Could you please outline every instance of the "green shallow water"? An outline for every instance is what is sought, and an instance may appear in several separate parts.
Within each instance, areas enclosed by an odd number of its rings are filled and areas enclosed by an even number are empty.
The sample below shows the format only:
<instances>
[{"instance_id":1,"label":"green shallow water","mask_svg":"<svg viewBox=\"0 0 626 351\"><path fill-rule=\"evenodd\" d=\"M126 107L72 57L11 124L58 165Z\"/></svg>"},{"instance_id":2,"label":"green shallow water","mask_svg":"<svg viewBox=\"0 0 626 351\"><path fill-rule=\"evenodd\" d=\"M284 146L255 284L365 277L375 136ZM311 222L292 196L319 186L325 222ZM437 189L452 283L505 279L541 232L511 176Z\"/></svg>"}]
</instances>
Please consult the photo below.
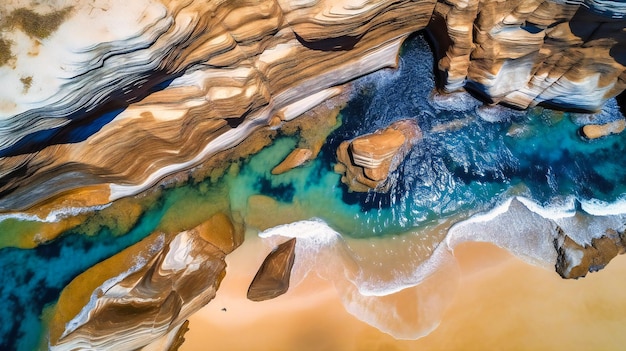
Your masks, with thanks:
<instances>
[{"instance_id":1,"label":"green shallow water","mask_svg":"<svg viewBox=\"0 0 626 351\"><path fill-rule=\"evenodd\" d=\"M274 176L269 172L299 143L296 136L279 136L272 145L232 168L215 183L209 180L166 190L128 233L120 236L111 235L115 228L103 227L89 238L76 230L69 231L53 242L31 250L8 248L0 250L0 266L4 273L0 287L1 319L10 322L0 325L0 350L31 350L35 348L42 329L39 317L44 306L55 302L63 287L87 268L137 242L155 230L195 226L217 211L229 210L257 229L314 217L321 218L342 235L360 238L419 231L451 218L466 218L477 212L489 210L512 195L522 195L548 208L570 197L583 201L597 199L611 203L621 199L626 192L626 158L621 157L626 150L625 135L613 136L591 142L582 140L570 115L539 108L523 112L500 108L489 111L502 122L494 123L481 119L477 109L478 103L460 95L443 103L434 103L430 97L434 87L431 50L423 39L417 35L405 44L399 70L384 70L362 78L355 83L355 93L341 113L342 124L331 134L317 159L281 175ZM385 127L394 121L408 118L416 119L425 134L393 176L397 183L388 194L348 192L333 169L336 147L343 141ZM434 132L438 126L461 120L466 121L463 127ZM619 109L614 104L608 106L605 115L619 116Z\"/></svg>"}]
</instances>

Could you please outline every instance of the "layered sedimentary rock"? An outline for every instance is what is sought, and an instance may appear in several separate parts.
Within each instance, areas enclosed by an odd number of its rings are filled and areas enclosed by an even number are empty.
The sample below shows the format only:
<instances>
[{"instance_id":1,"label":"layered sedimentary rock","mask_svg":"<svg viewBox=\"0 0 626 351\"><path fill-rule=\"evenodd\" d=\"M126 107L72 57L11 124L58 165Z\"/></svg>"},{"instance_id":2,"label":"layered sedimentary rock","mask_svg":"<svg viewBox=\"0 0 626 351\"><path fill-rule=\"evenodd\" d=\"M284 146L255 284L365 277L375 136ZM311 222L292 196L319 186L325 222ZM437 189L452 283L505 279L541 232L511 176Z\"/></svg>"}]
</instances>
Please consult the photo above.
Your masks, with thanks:
<instances>
[{"instance_id":1,"label":"layered sedimentary rock","mask_svg":"<svg viewBox=\"0 0 626 351\"><path fill-rule=\"evenodd\" d=\"M250 285L247 294L247 298L253 301L262 301L274 298L286 293L289 287L289 282L295 258L295 252L296 238L293 238L279 245L266 257Z\"/></svg>"},{"instance_id":2,"label":"layered sedimentary rock","mask_svg":"<svg viewBox=\"0 0 626 351\"><path fill-rule=\"evenodd\" d=\"M360 136L352 140L341 143L337 150L337 157L338 163L335 170L342 175L341 181L347 185L351 191L365 192L372 190L385 193L393 184L389 177L390 173L394 172L409 152L412 146L416 144L422 136L420 129L414 120L401 120L392 124L386 128L367 135Z\"/></svg>"},{"instance_id":3,"label":"layered sedimentary rock","mask_svg":"<svg viewBox=\"0 0 626 351\"><path fill-rule=\"evenodd\" d=\"M431 23L428 28L435 39L439 57L438 67L441 72L443 89L448 92L469 88L489 101L524 108L541 104L558 107L594 111L599 110L606 98L616 95L626 87L626 34L623 30L626 8L614 1L530 1L522 0L504 1L453 0L438 2Z\"/></svg>"},{"instance_id":4,"label":"layered sedimentary rock","mask_svg":"<svg viewBox=\"0 0 626 351\"><path fill-rule=\"evenodd\" d=\"M8 19L0 24L1 85L17 87L0 95L1 139L0 210L22 210L58 195L66 200L65 206L97 205L147 189L166 175L194 167L217 150L236 145L254 129L294 117L339 91L331 87L378 68L394 65L399 44L408 33L424 28L433 14L429 27L441 57L438 66L445 76L444 87L448 91L469 87L491 100L523 108L540 103L596 111L605 99L624 89L624 54L623 9L608 2L499 1L438 2L433 15L434 1L357 3L332 1L295 3L283 1L208 3L170 1L161 3L145 0L129 5L118 1L104 1L97 6L81 2L26 7L18 1L7 4L0 10ZM89 194L77 190L89 188Z\"/></svg>"},{"instance_id":5,"label":"layered sedimentary rock","mask_svg":"<svg viewBox=\"0 0 626 351\"><path fill-rule=\"evenodd\" d=\"M134 2L131 9L124 2L112 1L95 6L80 2L58 9L45 7L32 9L43 15L65 11L61 22L44 38L30 35L19 26L4 26L2 36L10 58L0 67L3 86L22 86L20 79L27 79L28 87L3 94L0 105L3 129L0 151L2 166L0 208L5 211L24 209L56 195L69 199L65 205L97 205L145 190L164 176L196 166L216 151L236 145L257 128L293 118L341 91L332 87L379 68L395 65L399 45L408 34L426 26L435 1L376 2L372 3L310 2L296 3L271 1L256 2ZM17 4L2 9L10 15L19 9ZM92 187L88 196L76 189ZM37 67L46 67L43 73Z\"/></svg>"},{"instance_id":6,"label":"layered sedimentary rock","mask_svg":"<svg viewBox=\"0 0 626 351\"><path fill-rule=\"evenodd\" d=\"M225 272L225 256L239 246L243 240L242 233L234 229L225 215L218 213L196 228L173 235L155 233L136 245L93 267L72 281L64 290L55 309L50 331L51 350L101 349L134 350L155 344L154 349L166 349L180 340L186 318L213 299Z\"/></svg>"},{"instance_id":7,"label":"layered sedimentary rock","mask_svg":"<svg viewBox=\"0 0 626 351\"><path fill-rule=\"evenodd\" d=\"M604 99L616 95L625 85L625 36L622 8L606 1L473 1L285 1L133 1L105 0L96 2L72 1L44 3L13 1L0 4L0 87L0 113L0 213L15 221L54 222L69 219L50 230L57 234L80 223L85 212L105 211L113 200L118 205L127 196L138 194L182 172L192 172L218 152L240 144L261 128L275 129L341 92L340 85L364 74L396 64L399 45L411 33L427 26L436 42L444 90L472 89L490 100L523 108L541 103L574 109L597 110ZM212 298L224 273L224 258L242 239L234 236L224 216L217 215L201 226L179 233L157 233L121 254L90 269L70 284L60 298L51 327L50 342L56 350L87 346L113 349L164 348L178 343L185 328L184 318ZM393 171L420 131L408 121L403 126L351 142L341 155L351 188L385 190L389 173ZM608 253L624 251L612 237L591 244L598 254L561 270L571 277L608 263ZM319 147L299 148L276 170L276 174L305 162L319 151ZM130 229L139 219L143 208L132 201L121 220ZM38 236L23 246L32 247L54 238L36 230Z\"/></svg>"}]
</instances>

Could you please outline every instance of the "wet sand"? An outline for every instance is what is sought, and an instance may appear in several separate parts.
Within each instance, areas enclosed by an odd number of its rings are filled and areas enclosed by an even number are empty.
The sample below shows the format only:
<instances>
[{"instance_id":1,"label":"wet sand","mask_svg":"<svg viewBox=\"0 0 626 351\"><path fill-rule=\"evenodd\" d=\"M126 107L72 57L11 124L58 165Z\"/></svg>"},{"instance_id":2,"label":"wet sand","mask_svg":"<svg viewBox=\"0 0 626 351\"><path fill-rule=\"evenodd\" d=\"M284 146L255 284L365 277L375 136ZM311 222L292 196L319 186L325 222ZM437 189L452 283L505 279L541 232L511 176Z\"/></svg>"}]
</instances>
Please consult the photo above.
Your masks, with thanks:
<instances>
[{"instance_id":1,"label":"wet sand","mask_svg":"<svg viewBox=\"0 0 626 351\"><path fill-rule=\"evenodd\" d=\"M181 351L210 350L342 350L604 350L621 350L626 342L626 301L623 297L626 290L626 256L618 257L601 272L591 274L580 280L562 280L555 272L529 265L495 246L482 243L468 243L459 245L455 251L461 274L458 290L440 325L433 333L419 340L398 340L358 320L346 312L332 284L311 275L288 293L273 300L262 302L250 302L245 297L248 285L269 249L262 246L257 239L248 240L230 256L228 272L215 300L191 317L185 344L181 347Z\"/></svg>"}]
</instances>

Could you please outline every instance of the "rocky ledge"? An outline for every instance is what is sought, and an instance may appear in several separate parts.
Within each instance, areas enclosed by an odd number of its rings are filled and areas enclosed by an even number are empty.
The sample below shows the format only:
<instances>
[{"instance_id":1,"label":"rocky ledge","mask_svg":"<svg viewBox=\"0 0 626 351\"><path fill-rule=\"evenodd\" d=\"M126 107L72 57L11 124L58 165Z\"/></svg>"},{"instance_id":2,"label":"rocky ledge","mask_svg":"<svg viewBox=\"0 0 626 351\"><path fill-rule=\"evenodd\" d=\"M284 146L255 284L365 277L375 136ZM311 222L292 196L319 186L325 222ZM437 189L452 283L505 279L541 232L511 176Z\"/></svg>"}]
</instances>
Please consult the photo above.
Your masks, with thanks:
<instances>
[{"instance_id":1,"label":"rocky ledge","mask_svg":"<svg viewBox=\"0 0 626 351\"><path fill-rule=\"evenodd\" d=\"M50 327L50 350L108 349L113 350L134 350L143 348L165 350L177 343L184 333L186 318L213 299L226 271L225 257L243 242L243 233L235 228L226 214L218 213L193 229L172 235L156 232L139 243L96 265L73 280L63 291L55 308Z\"/></svg>"},{"instance_id":2,"label":"rocky ledge","mask_svg":"<svg viewBox=\"0 0 626 351\"><path fill-rule=\"evenodd\" d=\"M336 172L342 174L341 180L351 191L364 192L372 190L379 192L387 192L393 185L393 180L389 176L399 166L413 146L422 138L422 132L414 120L401 120L392 124L386 128L367 135L360 136L350 141L343 141L337 149L337 159L338 163L335 167Z\"/></svg>"},{"instance_id":3,"label":"rocky ledge","mask_svg":"<svg viewBox=\"0 0 626 351\"><path fill-rule=\"evenodd\" d=\"M13 220L32 219L38 224L59 221L59 211L70 209L64 229L77 225L79 215L108 206L172 180L172 176L196 169L219 153L241 144L259 130L275 129L341 92L340 85L381 68L396 66L399 48L405 38L418 30L427 29L433 40L442 91L470 89L489 103L501 103L521 108L542 104L567 109L597 111L606 99L616 96L626 87L626 8L618 2L602 0L484 0L353 1L349 0L295 1L282 0L240 1L120 0L45 2L15 0L0 4L0 87L0 110L0 213ZM177 339L187 316L212 298L225 271L224 257L239 239L216 242L223 233L207 231L210 225L177 233L159 233L83 273L60 295L49 340L55 349L80 348L87 344L94 348L135 349L157 342ZM392 185L389 176L421 134L418 127L408 120L341 145L338 152L343 179L353 191L383 191ZM613 234L608 240L593 243L591 251L623 252ZM581 273L601 266L609 260L600 253L601 258L582 263ZM25 246L35 246L54 238L38 230ZM299 151L286 165L287 169L308 160L308 151ZM583 248L576 247L560 261L572 261ZM565 276L580 275L572 268L562 268ZM128 216L136 220L139 210Z\"/></svg>"}]
</instances>

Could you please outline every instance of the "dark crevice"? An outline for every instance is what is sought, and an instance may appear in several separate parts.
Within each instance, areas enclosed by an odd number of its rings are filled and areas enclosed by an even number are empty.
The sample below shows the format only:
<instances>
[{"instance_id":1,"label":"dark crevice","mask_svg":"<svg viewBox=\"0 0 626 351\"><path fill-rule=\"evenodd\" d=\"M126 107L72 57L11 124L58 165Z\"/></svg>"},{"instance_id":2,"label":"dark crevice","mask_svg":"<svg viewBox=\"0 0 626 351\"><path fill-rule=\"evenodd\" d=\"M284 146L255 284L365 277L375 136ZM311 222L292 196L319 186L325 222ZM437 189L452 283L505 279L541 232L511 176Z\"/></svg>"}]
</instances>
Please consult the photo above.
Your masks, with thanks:
<instances>
[{"instance_id":1,"label":"dark crevice","mask_svg":"<svg viewBox=\"0 0 626 351\"><path fill-rule=\"evenodd\" d=\"M345 35L336 37L313 41L309 41L305 39L301 36L296 33L294 33L297 40L304 46L308 48L313 50L326 51L348 51L354 48L361 38L361 36L349 36Z\"/></svg>"},{"instance_id":2,"label":"dark crevice","mask_svg":"<svg viewBox=\"0 0 626 351\"><path fill-rule=\"evenodd\" d=\"M143 99L154 92L167 88L173 79L180 76L182 72L174 76L169 76L164 72L154 72L151 86L122 87L109 95L115 97L92 110L90 107L83 107L63 117L71 122L63 126L39 131L26 135L14 144L0 151L0 157L8 157L38 152L51 145L74 143L82 142L99 131L132 103ZM25 112L34 116L50 114L42 108L36 111Z\"/></svg>"}]
</instances>

